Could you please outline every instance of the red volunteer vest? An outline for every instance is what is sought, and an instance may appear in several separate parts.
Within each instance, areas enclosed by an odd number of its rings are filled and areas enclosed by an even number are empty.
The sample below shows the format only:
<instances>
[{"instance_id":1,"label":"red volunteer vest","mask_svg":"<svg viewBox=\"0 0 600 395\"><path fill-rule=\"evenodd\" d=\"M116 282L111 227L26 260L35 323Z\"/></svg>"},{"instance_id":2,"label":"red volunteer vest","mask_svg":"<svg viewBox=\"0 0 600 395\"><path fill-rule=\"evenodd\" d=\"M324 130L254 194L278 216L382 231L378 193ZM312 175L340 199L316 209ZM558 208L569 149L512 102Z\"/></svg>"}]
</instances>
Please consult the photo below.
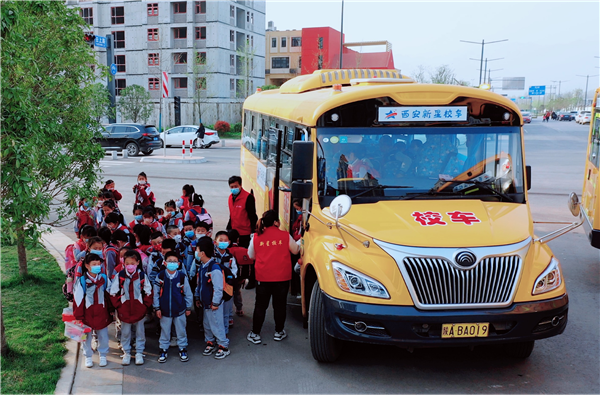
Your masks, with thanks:
<instances>
[{"instance_id":1,"label":"red volunteer vest","mask_svg":"<svg viewBox=\"0 0 600 395\"><path fill-rule=\"evenodd\" d=\"M241 237L242 236L250 235L252 232L251 224L247 213L245 208L247 199L250 194L243 189L241 189L240 193L237 197L235 201L233 201L233 195L229 195L229 201L228 199L231 222L231 228L237 230Z\"/></svg>"},{"instance_id":2,"label":"red volunteer vest","mask_svg":"<svg viewBox=\"0 0 600 395\"><path fill-rule=\"evenodd\" d=\"M253 242L255 253L255 272L257 281L272 282L286 281L291 280L292 275L291 264L291 257L289 249L289 240L290 236L287 231L281 230L274 226L266 228L262 235L254 234Z\"/></svg>"}]
</instances>

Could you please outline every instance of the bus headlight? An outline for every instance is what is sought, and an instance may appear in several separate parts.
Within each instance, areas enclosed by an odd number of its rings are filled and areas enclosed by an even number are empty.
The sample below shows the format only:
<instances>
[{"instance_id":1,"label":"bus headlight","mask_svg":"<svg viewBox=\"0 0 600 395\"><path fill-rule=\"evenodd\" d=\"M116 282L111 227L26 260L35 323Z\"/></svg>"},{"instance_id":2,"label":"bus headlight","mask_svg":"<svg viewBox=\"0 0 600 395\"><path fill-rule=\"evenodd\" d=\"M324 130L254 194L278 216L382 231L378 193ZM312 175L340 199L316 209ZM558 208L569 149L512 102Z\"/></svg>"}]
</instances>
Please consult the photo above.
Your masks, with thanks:
<instances>
[{"instance_id":1,"label":"bus headlight","mask_svg":"<svg viewBox=\"0 0 600 395\"><path fill-rule=\"evenodd\" d=\"M548 292L557 288L562 284L562 280L559 267L560 265L559 261L553 256L548 267L544 271L536 280L532 293L534 295Z\"/></svg>"},{"instance_id":2,"label":"bus headlight","mask_svg":"<svg viewBox=\"0 0 600 395\"><path fill-rule=\"evenodd\" d=\"M366 296L389 299L390 297L385 287L377 281L367 276L336 261L332 262L333 271L337 285L344 291Z\"/></svg>"}]
</instances>

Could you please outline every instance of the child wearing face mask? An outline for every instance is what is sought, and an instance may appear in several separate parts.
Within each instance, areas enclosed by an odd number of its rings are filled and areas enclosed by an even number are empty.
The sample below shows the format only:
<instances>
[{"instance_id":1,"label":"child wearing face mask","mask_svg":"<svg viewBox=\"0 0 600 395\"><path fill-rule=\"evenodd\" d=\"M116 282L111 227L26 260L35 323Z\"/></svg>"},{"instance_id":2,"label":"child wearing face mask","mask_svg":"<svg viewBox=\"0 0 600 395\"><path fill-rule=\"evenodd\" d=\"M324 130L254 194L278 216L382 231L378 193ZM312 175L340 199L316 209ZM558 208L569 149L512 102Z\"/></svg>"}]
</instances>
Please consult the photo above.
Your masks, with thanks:
<instances>
[{"instance_id":1,"label":"child wearing face mask","mask_svg":"<svg viewBox=\"0 0 600 395\"><path fill-rule=\"evenodd\" d=\"M153 306L157 316L160 320L161 334L160 332L159 346L161 350L158 362L163 363L167 361L168 349L170 345L171 331L171 325L174 324L177 338L177 345L179 349L179 357L182 362L188 362L187 348L188 344L186 329L186 317L190 315L193 302L193 295L189 285L188 278L180 269L180 263L177 256L174 252L170 252L165 255L166 268L159 273L156 281L153 285L154 299Z\"/></svg>"},{"instance_id":2,"label":"child wearing face mask","mask_svg":"<svg viewBox=\"0 0 600 395\"><path fill-rule=\"evenodd\" d=\"M192 205L187 211L185 215L185 221L190 220L196 222L194 223L204 222L210 225L213 223L211 215L203 207L204 201L201 195L193 193L190 200Z\"/></svg>"},{"instance_id":3,"label":"child wearing face mask","mask_svg":"<svg viewBox=\"0 0 600 395\"><path fill-rule=\"evenodd\" d=\"M171 239L175 241L175 246L174 251L181 257L183 257L183 252L185 252L185 247L182 241L182 237L180 229L176 226L174 225L170 225L166 227L167 239Z\"/></svg>"},{"instance_id":4,"label":"child wearing face mask","mask_svg":"<svg viewBox=\"0 0 600 395\"><path fill-rule=\"evenodd\" d=\"M134 219L133 221L129 223L129 229L133 230L134 226L139 224L143 224L143 208L140 204L135 204L133 209L133 213Z\"/></svg>"},{"instance_id":5,"label":"child wearing face mask","mask_svg":"<svg viewBox=\"0 0 600 395\"><path fill-rule=\"evenodd\" d=\"M143 212L143 224L147 226L154 232L160 232L166 236L166 232L165 232L164 227L160 222L156 220L155 215L155 210L151 207L146 207Z\"/></svg>"},{"instance_id":6,"label":"child wearing face mask","mask_svg":"<svg viewBox=\"0 0 600 395\"><path fill-rule=\"evenodd\" d=\"M113 198L118 207L118 203L122 198L122 194L118 192L115 188L115 182L112 180L107 180L105 184L104 189L111 192L113 194Z\"/></svg>"},{"instance_id":7,"label":"child wearing face mask","mask_svg":"<svg viewBox=\"0 0 600 395\"><path fill-rule=\"evenodd\" d=\"M164 204L166 214L163 218L163 225L166 227L173 226L177 226L180 231L184 230L183 229L184 218L182 213L178 211L176 203L172 199Z\"/></svg>"},{"instance_id":8,"label":"child wearing face mask","mask_svg":"<svg viewBox=\"0 0 600 395\"><path fill-rule=\"evenodd\" d=\"M150 206L154 206L155 198L150 186L150 185L147 181L147 177L145 172L140 172L137 178L137 184L133 186L133 191L135 194L135 203L140 205L144 208Z\"/></svg>"},{"instance_id":9,"label":"child wearing face mask","mask_svg":"<svg viewBox=\"0 0 600 395\"><path fill-rule=\"evenodd\" d=\"M80 229L79 236L79 240L74 244L73 251L76 262L80 262L84 257L88 249L88 243L90 238L97 236L97 232L94 227L89 225L85 225Z\"/></svg>"},{"instance_id":10,"label":"child wearing face mask","mask_svg":"<svg viewBox=\"0 0 600 395\"><path fill-rule=\"evenodd\" d=\"M110 289L111 300L117 311L121 324L121 345L124 353L122 361L122 365L129 365L131 358L131 345L132 327L135 327L135 365L141 365L144 363L143 354L145 346L145 332L144 323L147 310L152 305L153 301L152 287L151 283L143 271L141 258L137 251L131 250L124 253L124 269L120 270L113 280Z\"/></svg>"},{"instance_id":11,"label":"child wearing face mask","mask_svg":"<svg viewBox=\"0 0 600 395\"><path fill-rule=\"evenodd\" d=\"M194 277L200 264L195 257L196 243L201 239L206 237L211 238L211 226L205 222L201 222L194 225L195 229L195 240L193 240L187 250L187 259L185 262L185 266L190 268L189 270L190 276Z\"/></svg>"},{"instance_id":12,"label":"child wearing face mask","mask_svg":"<svg viewBox=\"0 0 600 395\"><path fill-rule=\"evenodd\" d=\"M84 198L79 201L74 228L76 235L83 226L88 225L96 228L95 213L86 198Z\"/></svg>"},{"instance_id":13,"label":"child wearing face mask","mask_svg":"<svg viewBox=\"0 0 600 395\"><path fill-rule=\"evenodd\" d=\"M164 269L163 263L164 257L162 250L163 235L159 232L155 232L151 234L151 247L146 251L148 255L148 263L145 269L147 274L153 284L155 281L156 277L160 271Z\"/></svg>"},{"instance_id":14,"label":"child wearing face mask","mask_svg":"<svg viewBox=\"0 0 600 395\"><path fill-rule=\"evenodd\" d=\"M191 206L191 196L195 193L195 189L193 185L186 184L182 188L182 195L176 202L176 206L182 213L185 217L185 215Z\"/></svg>"},{"instance_id":15,"label":"child wearing face mask","mask_svg":"<svg viewBox=\"0 0 600 395\"><path fill-rule=\"evenodd\" d=\"M111 280L117 274L119 270L119 266L121 262L120 252L123 247L129 244L129 238L127 234L122 230L117 229L112 233L110 243L105 246L104 253L106 260L107 272Z\"/></svg>"},{"instance_id":16,"label":"child wearing face mask","mask_svg":"<svg viewBox=\"0 0 600 395\"><path fill-rule=\"evenodd\" d=\"M229 250L230 242L227 231L218 231L215 237L215 243L216 247L214 253L214 259L219 263L230 269L234 277L237 277L238 273L238 269L235 258ZM224 323L225 333L228 334L230 326L233 326L233 310L234 298L223 302L224 307L223 308Z\"/></svg>"},{"instance_id":17,"label":"child wearing face mask","mask_svg":"<svg viewBox=\"0 0 600 395\"><path fill-rule=\"evenodd\" d=\"M102 271L102 258L95 254L90 253L85 256L82 266L82 274L76 281L74 287L74 296L73 311L75 319L80 320L86 325L90 327L96 332L98 340L99 366L103 367L107 365L107 361L106 356L109 350L108 335L108 326L111 320L107 305L109 296L107 291L110 287L110 282L106 275ZM82 343L85 360L85 366L90 369L93 365L92 357L93 353L91 345L92 341L92 336L88 335L85 342Z\"/></svg>"}]
</instances>

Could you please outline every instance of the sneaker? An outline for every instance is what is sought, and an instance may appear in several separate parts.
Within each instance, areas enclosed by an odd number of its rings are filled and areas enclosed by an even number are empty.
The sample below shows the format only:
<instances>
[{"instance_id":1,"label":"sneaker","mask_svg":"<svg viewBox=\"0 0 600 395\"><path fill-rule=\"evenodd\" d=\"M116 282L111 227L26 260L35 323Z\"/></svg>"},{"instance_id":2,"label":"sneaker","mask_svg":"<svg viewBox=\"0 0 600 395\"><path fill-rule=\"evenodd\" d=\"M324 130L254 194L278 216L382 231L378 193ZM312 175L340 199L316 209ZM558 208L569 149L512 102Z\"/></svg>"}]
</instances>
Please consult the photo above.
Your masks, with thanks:
<instances>
[{"instance_id":1,"label":"sneaker","mask_svg":"<svg viewBox=\"0 0 600 395\"><path fill-rule=\"evenodd\" d=\"M107 360L106 356L100 356L99 365L100 367L104 367L107 366Z\"/></svg>"},{"instance_id":2,"label":"sneaker","mask_svg":"<svg viewBox=\"0 0 600 395\"><path fill-rule=\"evenodd\" d=\"M215 355L215 359L222 359L228 356L230 353L229 349L219 345L217 353Z\"/></svg>"},{"instance_id":3,"label":"sneaker","mask_svg":"<svg viewBox=\"0 0 600 395\"><path fill-rule=\"evenodd\" d=\"M276 341L280 341L287 337L285 330L280 331L282 332L275 332L274 336L274 340Z\"/></svg>"},{"instance_id":4,"label":"sneaker","mask_svg":"<svg viewBox=\"0 0 600 395\"><path fill-rule=\"evenodd\" d=\"M160 363L163 363L167 361L167 355L168 357L167 350L161 350L161 353L158 359L159 364Z\"/></svg>"},{"instance_id":5,"label":"sneaker","mask_svg":"<svg viewBox=\"0 0 600 395\"><path fill-rule=\"evenodd\" d=\"M216 347L214 343L210 341L206 343L206 347L204 350L203 355L206 356L211 355L216 349Z\"/></svg>"},{"instance_id":6,"label":"sneaker","mask_svg":"<svg viewBox=\"0 0 600 395\"><path fill-rule=\"evenodd\" d=\"M255 334L255 333L251 331L247 336L247 340L255 344L260 344L261 342L261 338L259 334Z\"/></svg>"},{"instance_id":7,"label":"sneaker","mask_svg":"<svg viewBox=\"0 0 600 395\"><path fill-rule=\"evenodd\" d=\"M187 350L185 348L181 350L180 349L179 354L180 360L183 362L187 362L189 359L187 354Z\"/></svg>"},{"instance_id":8,"label":"sneaker","mask_svg":"<svg viewBox=\"0 0 600 395\"><path fill-rule=\"evenodd\" d=\"M243 310L238 310L237 312L236 310L236 315L240 316L240 317L244 316L244 314Z\"/></svg>"},{"instance_id":9,"label":"sneaker","mask_svg":"<svg viewBox=\"0 0 600 395\"><path fill-rule=\"evenodd\" d=\"M122 364L124 366L126 366L130 364L131 358L131 354L127 353L123 355Z\"/></svg>"},{"instance_id":10,"label":"sneaker","mask_svg":"<svg viewBox=\"0 0 600 395\"><path fill-rule=\"evenodd\" d=\"M229 327L232 327L234 325L234 321L233 319L229 319Z\"/></svg>"},{"instance_id":11,"label":"sneaker","mask_svg":"<svg viewBox=\"0 0 600 395\"><path fill-rule=\"evenodd\" d=\"M85 366L86 368L90 368L94 366L93 365L92 357L86 357L85 360Z\"/></svg>"},{"instance_id":12,"label":"sneaker","mask_svg":"<svg viewBox=\"0 0 600 395\"><path fill-rule=\"evenodd\" d=\"M176 337L172 337L170 341L170 347L176 347L177 345L177 339Z\"/></svg>"},{"instance_id":13,"label":"sneaker","mask_svg":"<svg viewBox=\"0 0 600 395\"><path fill-rule=\"evenodd\" d=\"M138 365L143 365L144 363L144 357L142 353L136 353L135 356L135 364Z\"/></svg>"}]
</instances>

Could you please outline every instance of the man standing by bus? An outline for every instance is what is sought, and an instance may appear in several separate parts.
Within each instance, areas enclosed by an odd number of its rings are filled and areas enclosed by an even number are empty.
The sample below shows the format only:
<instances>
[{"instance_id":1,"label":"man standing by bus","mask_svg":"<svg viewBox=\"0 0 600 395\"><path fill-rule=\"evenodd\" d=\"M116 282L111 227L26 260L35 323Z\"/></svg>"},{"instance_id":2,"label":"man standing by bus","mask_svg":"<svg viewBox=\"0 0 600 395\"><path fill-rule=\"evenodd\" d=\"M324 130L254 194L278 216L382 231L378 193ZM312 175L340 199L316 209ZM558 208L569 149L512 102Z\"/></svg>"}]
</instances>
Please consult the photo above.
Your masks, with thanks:
<instances>
[{"instance_id":1,"label":"man standing by bus","mask_svg":"<svg viewBox=\"0 0 600 395\"><path fill-rule=\"evenodd\" d=\"M238 245L247 249L250 242L251 234L255 233L258 218L256 213L255 200L253 195L242 189L242 178L238 176L231 176L228 181L231 191L228 201L230 216L227 226L227 230L236 229L240 235Z\"/></svg>"}]
</instances>

